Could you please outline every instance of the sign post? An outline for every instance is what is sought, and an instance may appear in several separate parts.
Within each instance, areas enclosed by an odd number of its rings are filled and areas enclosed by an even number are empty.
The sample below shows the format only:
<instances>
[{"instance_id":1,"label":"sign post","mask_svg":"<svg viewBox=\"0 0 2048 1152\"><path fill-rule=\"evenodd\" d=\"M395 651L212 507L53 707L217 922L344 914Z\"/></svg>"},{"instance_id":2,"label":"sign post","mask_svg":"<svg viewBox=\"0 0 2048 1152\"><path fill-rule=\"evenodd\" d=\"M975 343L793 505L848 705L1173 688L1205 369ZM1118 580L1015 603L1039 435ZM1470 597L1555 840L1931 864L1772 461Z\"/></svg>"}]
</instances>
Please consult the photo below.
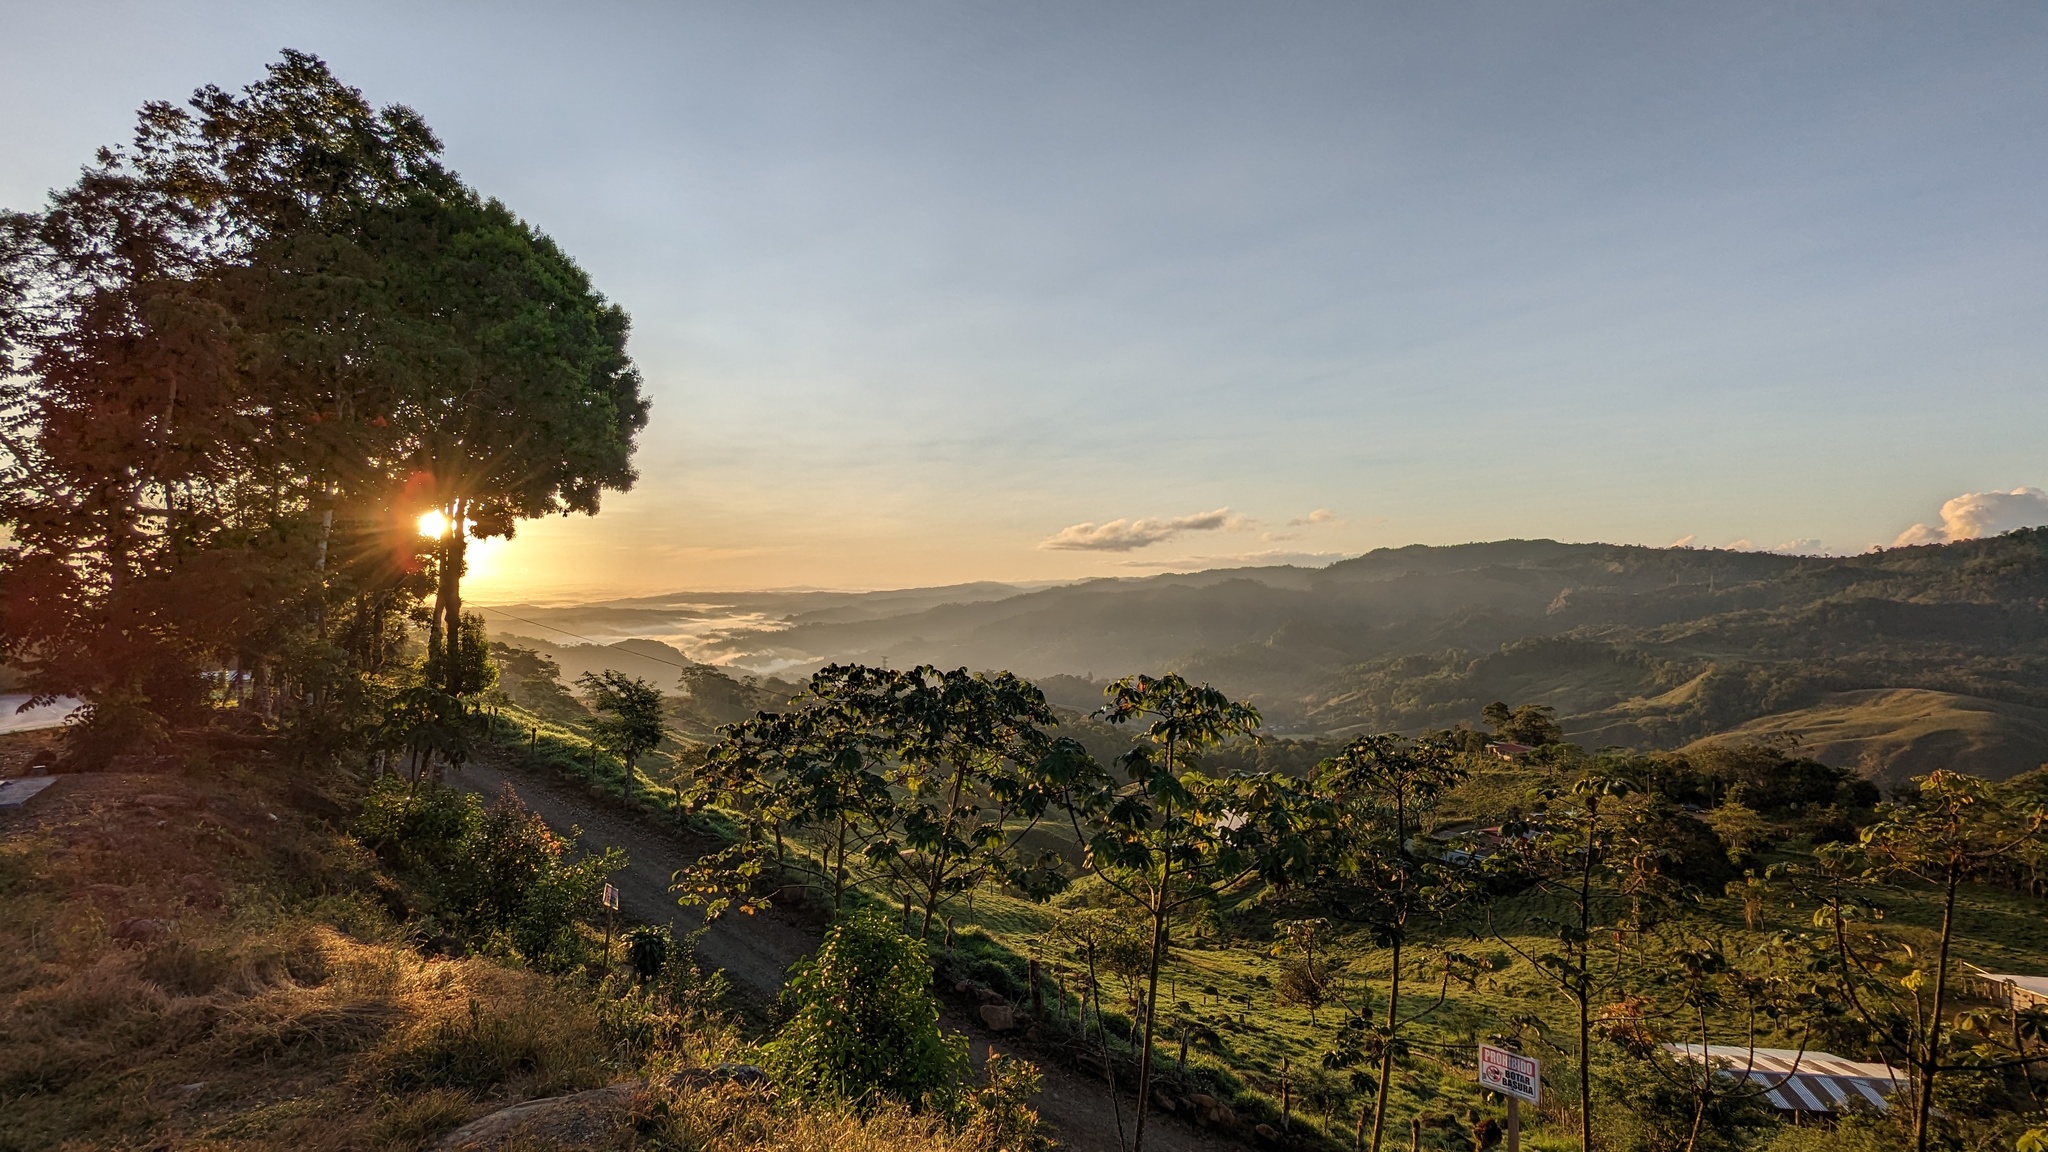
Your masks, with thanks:
<instances>
[{"instance_id":1,"label":"sign post","mask_svg":"<svg viewBox=\"0 0 2048 1152\"><path fill-rule=\"evenodd\" d=\"M608 971L610 966L615 914L619 907L619 892L610 882L603 886L602 903L607 911L607 927L605 949L605 966Z\"/></svg>"},{"instance_id":2,"label":"sign post","mask_svg":"<svg viewBox=\"0 0 2048 1152\"><path fill-rule=\"evenodd\" d=\"M1507 1152L1519 1152L1519 1103L1525 1100L1533 1104L1540 1102L1540 1061L1505 1049L1483 1044L1478 1049L1480 1087L1506 1095L1508 1101Z\"/></svg>"}]
</instances>

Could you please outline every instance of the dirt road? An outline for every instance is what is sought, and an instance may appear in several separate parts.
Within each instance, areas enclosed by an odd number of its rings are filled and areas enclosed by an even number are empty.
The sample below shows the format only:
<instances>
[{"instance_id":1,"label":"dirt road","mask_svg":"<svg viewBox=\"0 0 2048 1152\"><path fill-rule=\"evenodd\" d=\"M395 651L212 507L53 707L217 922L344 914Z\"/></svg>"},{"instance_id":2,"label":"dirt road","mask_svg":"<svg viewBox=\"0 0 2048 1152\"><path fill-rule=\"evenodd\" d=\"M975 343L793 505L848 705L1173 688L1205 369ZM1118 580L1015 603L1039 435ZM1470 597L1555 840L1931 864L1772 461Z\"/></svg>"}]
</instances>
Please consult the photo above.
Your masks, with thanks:
<instances>
[{"instance_id":1,"label":"dirt road","mask_svg":"<svg viewBox=\"0 0 2048 1152\"><path fill-rule=\"evenodd\" d=\"M560 834L580 826L585 847L619 847L627 853L630 865L617 880L623 916L631 921L669 925L679 936L703 923L694 911L679 908L667 893L670 875L713 845L663 827L658 818L633 816L600 803L574 786L544 775L515 772L487 763L472 763L449 776L449 784L490 797L509 783L525 803ZM698 956L707 965L723 969L739 991L757 1002L770 1001L780 990L787 967L814 949L820 932L814 921L778 910L755 916L728 915L712 926L699 943ZM988 1035L952 1008L941 1021L951 1030L968 1034L977 1062L991 1045L1033 1060L1043 1072L1043 1087L1035 1105L1060 1145L1078 1152L1121 1152L1115 1117L1105 1085L1031 1053L1027 1047ZM1165 1152L1224 1152L1245 1146L1156 1113L1147 1120L1147 1148ZM1122 1119L1128 1131L1135 1101L1125 1099Z\"/></svg>"}]
</instances>

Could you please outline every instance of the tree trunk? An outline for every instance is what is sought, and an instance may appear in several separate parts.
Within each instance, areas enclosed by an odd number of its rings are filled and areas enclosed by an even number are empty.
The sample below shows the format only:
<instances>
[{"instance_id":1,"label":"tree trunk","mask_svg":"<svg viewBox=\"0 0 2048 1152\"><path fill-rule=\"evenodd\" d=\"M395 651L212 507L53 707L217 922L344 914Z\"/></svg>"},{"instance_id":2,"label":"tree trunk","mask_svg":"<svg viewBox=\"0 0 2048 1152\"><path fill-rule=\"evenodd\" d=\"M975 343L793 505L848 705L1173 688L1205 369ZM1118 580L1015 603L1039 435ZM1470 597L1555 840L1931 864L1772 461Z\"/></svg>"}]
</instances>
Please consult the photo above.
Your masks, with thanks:
<instances>
[{"instance_id":1,"label":"tree trunk","mask_svg":"<svg viewBox=\"0 0 2048 1152\"><path fill-rule=\"evenodd\" d=\"M1593 844L1594 828L1589 824L1586 842L1582 850L1582 872L1579 896L1580 937L1577 943L1579 951L1579 969L1577 975L1578 1047L1577 1060L1579 1081L1578 1090L1580 1109L1580 1152L1591 1151L1592 1113L1590 1082L1590 930L1591 904L1590 883L1593 864Z\"/></svg>"},{"instance_id":2,"label":"tree trunk","mask_svg":"<svg viewBox=\"0 0 2048 1152\"><path fill-rule=\"evenodd\" d=\"M1397 933L1392 942L1392 974L1390 984L1390 999L1387 1009L1385 1047L1382 1054L1379 1083L1376 1092L1372 1132L1369 1146L1372 1152L1378 1152L1382 1138L1385 1111L1394 1057L1394 1035L1399 1007L1399 998L1401 954L1401 939Z\"/></svg>"},{"instance_id":3,"label":"tree trunk","mask_svg":"<svg viewBox=\"0 0 2048 1152\"><path fill-rule=\"evenodd\" d=\"M1143 1028L1139 1054L1138 1109L1132 1152L1142 1152L1146 1121L1149 1110L1149 1092L1152 1068L1152 1054L1158 977L1167 941L1168 895L1167 879L1170 875L1170 858L1163 868L1161 887L1152 908L1153 931L1146 997L1142 1009Z\"/></svg>"},{"instance_id":4,"label":"tree trunk","mask_svg":"<svg viewBox=\"0 0 2048 1152\"><path fill-rule=\"evenodd\" d=\"M1916 1152L1927 1152L1930 1136L1928 1124L1935 1081L1939 1070L1945 1007L1945 989L1953 927L1953 911L1959 879L1959 868L1952 862L1947 869L1932 1011L1921 1061L1920 1087L1916 1103L1915 1134Z\"/></svg>"}]
</instances>

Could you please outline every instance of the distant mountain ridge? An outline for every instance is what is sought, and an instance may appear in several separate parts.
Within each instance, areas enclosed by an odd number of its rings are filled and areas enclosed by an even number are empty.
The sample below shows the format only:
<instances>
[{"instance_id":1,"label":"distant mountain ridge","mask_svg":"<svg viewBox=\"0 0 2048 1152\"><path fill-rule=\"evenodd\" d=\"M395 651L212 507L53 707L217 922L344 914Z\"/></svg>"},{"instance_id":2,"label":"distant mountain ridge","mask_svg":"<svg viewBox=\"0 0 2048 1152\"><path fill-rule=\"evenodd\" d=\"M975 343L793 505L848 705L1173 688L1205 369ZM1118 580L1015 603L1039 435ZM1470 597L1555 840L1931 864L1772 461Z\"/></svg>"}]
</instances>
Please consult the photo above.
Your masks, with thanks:
<instances>
[{"instance_id":1,"label":"distant mountain ridge","mask_svg":"<svg viewBox=\"0 0 2048 1152\"><path fill-rule=\"evenodd\" d=\"M1032 591L983 584L805 604L692 632L690 657L764 671L799 670L833 659L1010 669L1027 676L1105 679L1135 671L1177 670L1259 704L1275 729L1300 733L1422 728L1472 721L1491 699L1552 704L1576 741L1667 748L1723 733L1798 735L1800 714L1816 732L1841 732L1844 715L1855 713L1856 742L1828 745L1828 754L1887 780L1943 763L2004 774L2047 758L2048 662L2048 529L1985 539L1835 558L1532 540L1382 549L1320 569L1269 567L1084 582ZM1918 737L1886 742L1887 715ZM1936 697L1844 696L1904 689ZM1964 737L1934 738L1950 720Z\"/></svg>"}]
</instances>

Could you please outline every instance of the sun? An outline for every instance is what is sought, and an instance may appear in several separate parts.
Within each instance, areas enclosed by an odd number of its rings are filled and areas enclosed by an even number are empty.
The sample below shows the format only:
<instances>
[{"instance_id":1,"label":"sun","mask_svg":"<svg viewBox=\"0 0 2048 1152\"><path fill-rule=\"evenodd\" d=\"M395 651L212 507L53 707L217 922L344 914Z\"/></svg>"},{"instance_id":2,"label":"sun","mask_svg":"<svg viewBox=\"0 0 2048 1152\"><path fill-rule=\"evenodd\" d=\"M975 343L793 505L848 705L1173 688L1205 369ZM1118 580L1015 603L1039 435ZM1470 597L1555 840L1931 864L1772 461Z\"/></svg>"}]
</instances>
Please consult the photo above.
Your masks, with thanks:
<instances>
[{"instance_id":1,"label":"sun","mask_svg":"<svg viewBox=\"0 0 2048 1152\"><path fill-rule=\"evenodd\" d=\"M423 513L416 522L419 534L424 537L439 538L447 533L448 521L442 512L436 510Z\"/></svg>"}]
</instances>

